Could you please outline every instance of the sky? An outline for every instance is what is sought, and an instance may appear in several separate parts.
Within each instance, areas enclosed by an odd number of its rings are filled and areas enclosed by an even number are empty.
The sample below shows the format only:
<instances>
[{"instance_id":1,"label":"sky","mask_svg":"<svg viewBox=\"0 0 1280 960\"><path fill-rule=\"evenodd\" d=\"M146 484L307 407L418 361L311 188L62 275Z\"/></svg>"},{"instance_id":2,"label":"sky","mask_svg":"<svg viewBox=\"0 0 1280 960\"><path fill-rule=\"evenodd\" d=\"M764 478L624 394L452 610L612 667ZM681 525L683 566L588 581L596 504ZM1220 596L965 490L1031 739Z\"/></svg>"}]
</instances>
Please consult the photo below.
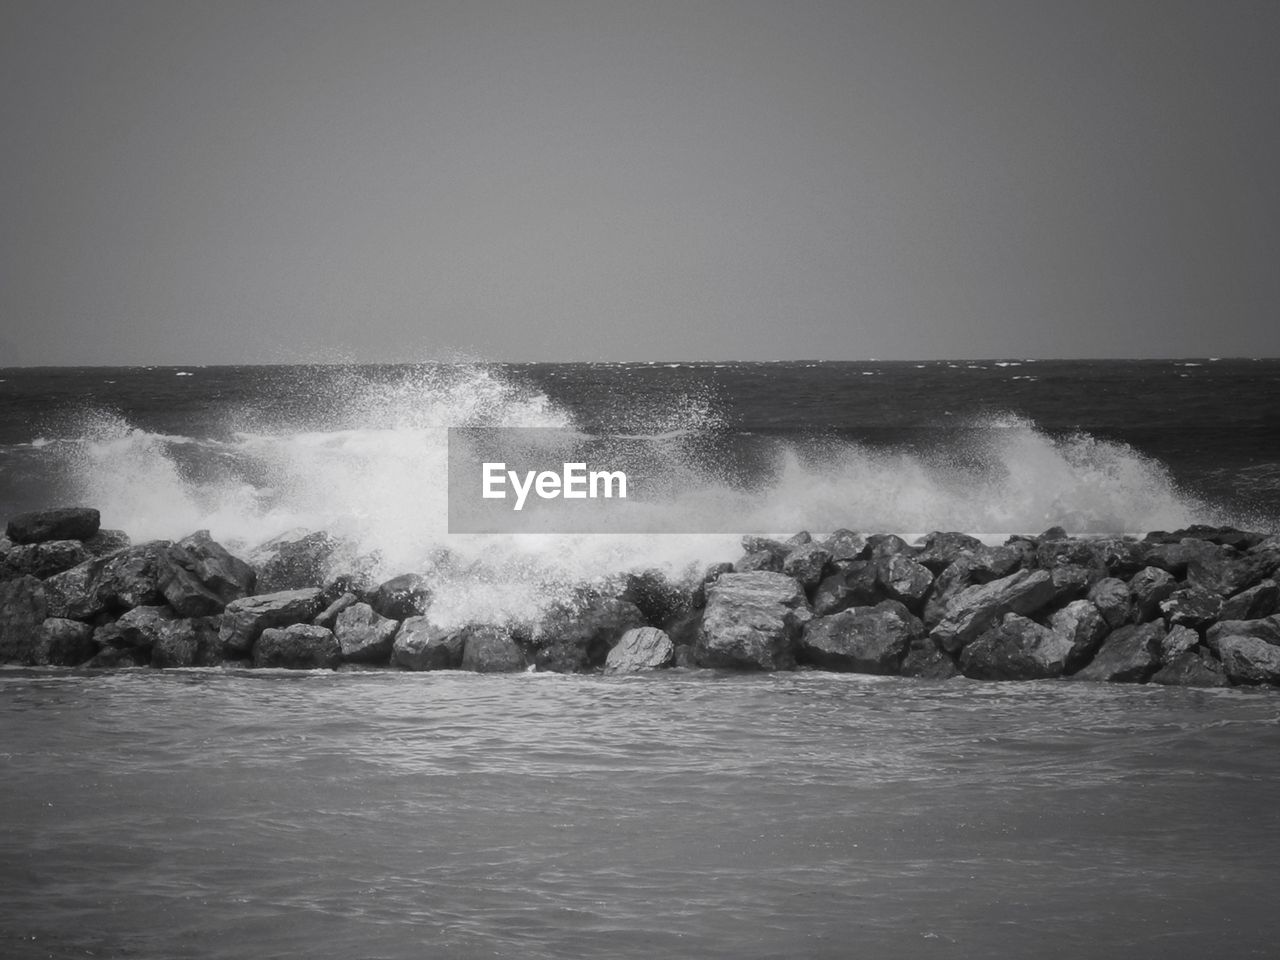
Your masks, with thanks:
<instances>
[{"instance_id":1,"label":"sky","mask_svg":"<svg viewBox=\"0 0 1280 960\"><path fill-rule=\"evenodd\" d=\"M677 0L351 1L0 0L0 365L406 361L468 356L498 360L855 359L869 358L1279 356L1280 344L1280 3L1237 0L941 0Z\"/></svg>"}]
</instances>

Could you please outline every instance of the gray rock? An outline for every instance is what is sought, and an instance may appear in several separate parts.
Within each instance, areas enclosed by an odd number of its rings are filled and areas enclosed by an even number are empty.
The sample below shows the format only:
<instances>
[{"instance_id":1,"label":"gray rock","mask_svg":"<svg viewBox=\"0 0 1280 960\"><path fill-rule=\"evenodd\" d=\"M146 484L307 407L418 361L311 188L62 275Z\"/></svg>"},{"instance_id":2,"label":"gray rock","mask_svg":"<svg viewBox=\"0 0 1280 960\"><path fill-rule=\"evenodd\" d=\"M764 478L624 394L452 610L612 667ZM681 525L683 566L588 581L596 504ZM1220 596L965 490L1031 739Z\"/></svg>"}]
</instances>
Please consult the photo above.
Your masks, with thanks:
<instances>
[{"instance_id":1,"label":"gray rock","mask_svg":"<svg viewBox=\"0 0 1280 960\"><path fill-rule=\"evenodd\" d=\"M873 606L886 598L879 592L876 562L855 560L846 562L842 567L822 581L814 592L813 607L815 615L824 616L857 606Z\"/></svg>"},{"instance_id":2,"label":"gray rock","mask_svg":"<svg viewBox=\"0 0 1280 960\"><path fill-rule=\"evenodd\" d=\"M256 569L257 589L265 593L274 593L323 585L342 543L327 532L319 531L299 536L295 534L285 534L255 548L250 557Z\"/></svg>"},{"instance_id":3,"label":"gray rock","mask_svg":"<svg viewBox=\"0 0 1280 960\"><path fill-rule=\"evenodd\" d=\"M351 592L347 592L340 595L321 612L314 617L312 621L313 625L322 626L332 629L339 613L358 602L357 594Z\"/></svg>"},{"instance_id":4,"label":"gray rock","mask_svg":"<svg viewBox=\"0 0 1280 960\"><path fill-rule=\"evenodd\" d=\"M1065 673L1073 672L1093 657L1110 629L1098 608L1089 600L1077 600L1051 615L1048 622L1048 628L1065 642L1067 651L1063 669Z\"/></svg>"},{"instance_id":5,"label":"gray rock","mask_svg":"<svg viewBox=\"0 0 1280 960\"><path fill-rule=\"evenodd\" d=\"M1155 673L1150 682L1161 685L1199 687L1223 687L1229 684L1222 664L1202 651L1188 650L1180 654Z\"/></svg>"},{"instance_id":6,"label":"gray rock","mask_svg":"<svg viewBox=\"0 0 1280 960\"><path fill-rule=\"evenodd\" d=\"M1092 584L1087 593L1087 599L1097 607L1108 626L1113 629L1122 625L1132 619L1131 591L1129 585L1118 578L1105 577Z\"/></svg>"},{"instance_id":7,"label":"gray rock","mask_svg":"<svg viewBox=\"0 0 1280 960\"><path fill-rule=\"evenodd\" d=\"M946 614L947 606L964 590L986 581L979 580L975 572L973 554L961 556L943 570L937 577L926 600L922 615L925 625L930 629L938 625Z\"/></svg>"},{"instance_id":8,"label":"gray rock","mask_svg":"<svg viewBox=\"0 0 1280 960\"><path fill-rule=\"evenodd\" d=\"M1220 620L1252 620L1269 616L1280 610L1280 588L1274 580L1266 579L1254 586L1242 591L1224 602L1219 612Z\"/></svg>"},{"instance_id":9,"label":"gray rock","mask_svg":"<svg viewBox=\"0 0 1280 960\"><path fill-rule=\"evenodd\" d=\"M781 573L783 565L784 557L770 550L758 550L744 554L733 563L734 571L740 573L761 571Z\"/></svg>"},{"instance_id":10,"label":"gray rock","mask_svg":"<svg viewBox=\"0 0 1280 960\"><path fill-rule=\"evenodd\" d=\"M1206 643L1213 651L1218 652L1216 645L1219 638L1231 635L1253 637L1274 645L1280 646L1280 613L1263 618L1251 620L1234 621L1224 620L1210 626L1205 633Z\"/></svg>"},{"instance_id":11,"label":"gray rock","mask_svg":"<svg viewBox=\"0 0 1280 960\"><path fill-rule=\"evenodd\" d=\"M832 533L823 543L831 555L833 561L855 560L860 558L867 546L865 537L855 532L841 528Z\"/></svg>"},{"instance_id":12,"label":"gray rock","mask_svg":"<svg viewBox=\"0 0 1280 960\"><path fill-rule=\"evenodd\" d=\"M416 616L424 615L430 606L431 592L424 577L418 574L408 573L393 578L382 583L374 593L369 602L373 609L384 617L395 620L403 620Z\"/></svg>"},{"instance_id":13,"label":"gray rock","mask_svg":"<svg viewBox=\"0 0 1280 960\"><path fill-rule=\"evenodd\" d=\"M337 616L333 632L339 644L344 662L375 663L386 664L390 658L395 635L400 625L398 621L379 616L369 604L355 603L340 612Z\"/></svg>"},{"instance_id":14,"label":"gray rock","mask_svg":"<svg viewBox=\"0 0 1280 960\"><path fill-rule=\"evenodd\" d=\"M962 555L967 554L971 556L976 552L984 550L985 546L980 540L966 534L955 532L940 532L936 531L927 535L919 552L914 559L919 563L927 567L936 575L958 559Z\"/></svg>"},{"instance_id":15,"label":"gray rock","mask_svg":"<svg viewBox=\"0 0 1280 960\"><path fill-rule=\"evenodd\" d=\"M158 605L166 602L158 584L159 560L171 547L170 541L153 541L129 547L105 557L92 559L45 580L50 616L89 620L103 613L126 610L140 605Z\"/></svg>"},{"instance_id":16,"label":"gray rock","mask_svg":"<svg viewBox=\"0 0 1280 960\"><path fill-rule=\"evenodd\" d=\"M1087 567L1071 564L1062 564L1052 568L1050 572L1055 595L1051 603L1055 606L1067 603L1083 597L1093 582L1104 578L1096 575L1097 571Z\"/></svg>"},{"instance_id":17,"label":"gray rock","mask_svg":"<svg viewBox=\"0 0 1280 960\"><path fill-rule=\"evenodd\" d=\"M150 651L161 634L163 624L177 619L177 615L168 605L145 605L131 609L121 616L114 624L120 645L146 651Z\"/></svg>"},{"instance_id":18,"label":"gray rock","mask_svg":"<svg viewBox=\"0 0 1280 960\"><path fill-rule=\"evenodd\" d=\"M744 553L749 554L764 552L772 553L780 562L796 545L775 539L748 535L741 538L741 545Z\"/></svg>"},{"instance_id":19,"label":"gray rock","mask_svg":"<svg viewBox=\"0 0 1280 960\"><path fill-rule=\"evenodd\" d=\"M1122 579L1129 579L1148 565L1147 560L1148 545L1131 538L1121 537L1095 539L1089 543L1095 559L1095 565L1109 572L1111 576Z\"/></svg>"},{"instance_id":20,"label":"gray rock","mask_svg":"<svg viewBox=\"0 0 1280 960\"><path fill-rule=\"evenodd\" d=\"M897 673L913 639L923 636L923 625L899 603L888 602L874 607L857 607L832 615L809 620L798 641L796 651L798 660L831 671L892 675Z\"/></svg>"},{"instance_id":21,"label":"gray rock","mask_svg":"<svg viewBox=\"0 0 1280 960\"><path fill-rule=\"evenodd\" d=\"M305 623L310 620L319 612L321 604L321 590L317 587L241 598L228 604L223 615L219 634L225 654L233 656L249 653L259 636L265 629Z\"/></svg>"},{"instance_id":22,"label":"gray rock","mask_svg":"<svg viewBox=\"0 0 1280 960\"><path fill-rule=\"evenodd\" d=\"M901 602L915 613L922 612L925 600L934 582L934 576L928 568L903 554L891 554L874 561L877 583L888 598Z\"/></svg>"},{"instance_id":23,"label":"gray rock","mask_svg":"<svg viewBox=\"0 0 1280 960\"><path fill-rule=\"evenodd\" d=\"M1198 586L1193 586L1177 590L1159 604L1162 615L1168 626L1183 625L1199 630L1205 628L1219 618L1223 601L1221 596Z\"/></svg>"},{"instance_id":24,"label":"gray rock","mask_svg":"<svg viewBox=\"0 0 1280 960\"><path fill-rule=\"evenodd\" d=\"M27 574L43 579L71 568L89 559L90 554L79 540L56 540L29 544L14 545L0 559L0 579L15 579Z\"/></svg>"},{"instance_id":25,"label":"gray rock","mask_svg":"<svg viewBox=\"0 0 1280 960\"><path fill-rule=\"evenodd\" d=\"M1161 642L1160 653L1160 659L1163 664L1170 664L1198 646L1200 642L1199 633L1185 626L1175 625L1168 632Z\"/></svg>"},{"instance_id":26,"label":"gray rock","mask_svg":"<svg viewBox=\"0 0 1280 960\"><path fill-rule=\"evenodd\" d=\"M91 625L78 621L61 618L47 618L41 626L32 646L30 661L35 666L78 666L93 657L97 649L93 641L93 629Z\"/></svg>"},{"instance_id":27,"label":"gray rock","mask_svg":"<svg viewBox=\"0 0 1280 960\"><path fill-rule=\"evenodd\" d=\"M1023 570L1002 579L966 588L951 600L943 618L931 632L937 644L949 653L956 654L965 646L1001 621L1007 612L1027 616L1034 614L1052 602L1055 592L1051 574L1045 570L1029 571Z\"/></svg>"},{"instance_id":28,"label":"gray rock","mask_svg":"<svg viewBox=\"0 0 1280 960\"><path fill-rule=\"evenodd\" d=\"M83 541L83 545L92 557L104 557L118 552L132 545L131 539L124 531L109 529L100 529L95 535Z\"/></svg>"},{"instance_id":29,"label":"gray rock","mask_svg":"<svg viewBox=\"0 0 1280 960\"><path fill-rule=\"evenodd\" d=\"M404 669L420 671L429 670L451 670L460 668L467 634L459 629L446 629L433 624L426 615L405 619L394 639L391 657L392 663Z\"/></svg>"},{"instance_id":30,"label":"gray rock","mask_svg":"<svg viewBox=\"0 0 1280 960\"><path fill-rule=\"evenodd\" d=\"M875 561L895 555L903 555L914 558L917 550L900 537L893 534L874 534L867 538L867 555L870 560Z\"/></svg>"},{"instance_id":31,"label":"gray rock","mask_svg":"<svg viewBox=\"0 0 1280 960\"><path fill-rule=\"evenodd\" d=\"M1216 557L1220 552L1219 546L1200 539L1192 538L1185 538L1175 543L1148 543L1146 551L1146 565L1158 567L1180 578L1185 576L1192 560L1202 557Z\"/></svg>"},{"instance_id":32,"label":"gray rock","mask_svg":"<svg viewBox=\"0 0 1280 960\"><path fill-rule=\"evenodd\" d=\"M794 645L811 613L801 584L779 573L756 571L723 575L707 589L708 599L696 648L696 658L700 665L709 667L770 670L789 669L795 665Z\"/></svg>"},{"instance_id":33,"label":"gray rock","mask_svg":"<svg viewBox=\"0 0 1280 960\"><path fill-rule=\"evenodd\" d=\"M176 668L214 666L223 663L221 642L219 638L220 617L206 616L171 620L160 624L157 636L151 649L151 666L159 668Z\"/></svg>"},{"instance_id":34,"label":"gray rock","mask_svg":"<svg viewBox=\"0 0 1280 960\"><path fill-rule=\"evenodd\" d=\"M1068 635L1061 634L1017 614L1005 614L1000 624L986 632L962 650L959 664L962 674L973 679L990 680L1027 680L1051 678L1062 675L1073 651L1073 645Z\"/></svg>"},{"instance_id":35,"label":"gray rock","mask_svg":"<svg viewBox=\"0 0 1280 960\"><path fill-rule=\"evenodd\" d=\"M1227 635L1217 639L1213 648L1220 658L1226 675L1232 682L1240 684L1280 684L1280 647L1254 636Z\"/></svg>"},{"instance_id":36,"label":"gray rock","mask_svg":"<svg viewBox=\"0 0 1280 960\"><path fill-rule=\"evenodd\" d=\"M254 667L301 669L335 669L342 661L341 649L333 632L325 628L305 623L295 623L285 627L271 627L264 629L253 645L253 663ZM290 591L297 594L305 591Z\"/></svg>"},{"instance_id":37,"label":"gray rock","mask_svg":"<svg viewBox=\"0 0 1280 960\"><path fill-rule=\"evenodd\" d=\"M58 540L87 540L97 533L100 523L100 515L96 509L78 507L43 510L21 514L10 519L6 527L6 536L15 544L27 544Z\"/></svg>"},{"instance_id":38,"label":"gray rock","mask_svg":"<svg viewBox=\"0 0 1280 960\"><path fill-rule=\"evenodd\" d=\"M1158 622L1137 625L1132 624L1121 626L1108 637L1092 661L1082 669L1073 675L1075 679L1097 681L1126 682L1145 682L1158 669L1160 661L1160 645L1165 635L1164 627Z\"/></svg>"},{"instance_id":39,"label":"gray rock","mask_svg":"<svg viewBox=\"0 0 1280 960\"><path fill-rule=\"evenodd\" d=\"M802 530L788 538L785 543L791 546L797 546L812 543L814 539L808 530Z\"/></svg>"},{"instance_id":40,"label":"gray rock","mask_svg":"<svg viewBox=\"0 0 1280 960\"><path fill-rule=\"evenodd\" d=\"M671 666L674 662L675 648L667 634L663 631L652 627L643 627L628 630L608 653L605 664L605 672L610 674L643 672Z\"/></svg>"},{"instance_id":41,"label":"gray rock","mask_svg":"<svg viewBox=\"0 0 1280 960\"><path fill-rule=\"evenodd\" d=\"M519 646L506 629L490 625L476 625L465 629L463 639L463 652L460 666L462 670L483 673L519 672L525 669L525 658Z\"/></svg>"},{"instance_id":42,"label":"gray rock","mask_svg":"<svg viewBox=\"0 0 1280 960\"><path fill-rule=\"evenodd\" d=\"M182 617L208 616L221 613L229 602L251 594L256 585L256 574L248 564L234 556L212 539L207 531L201 530L174 544L158 558L157 584L166 601Z\"/></svg>"},{"instance_id":43,"label":"gray rock","mask_svg":"<svg viewBox=\"0 0 1280 960\"><path fill-rule=\"evenodd\" d=\"M1081 540L1067 537L1047 539L1042 537L1037 544L1036 553L1037 564L1042 568L1047 569L1063 566L1076 566L1088 569L1101 567L1090 540Z\"/></svg>"},{"instance_id":44,"label":"gray rock","mask_svg":"<svg viewBox=\"0 0 1280 960\"><path fill-rule=\"evenodd\" d=\"M1189 585L1199 586L1222 597L1229 597L1258 583L1268 574L1267 565L1255 556L1243 555L1231 547L1219 546L1216 553L1196 556L1188 563L1186 578Z\"/></svg>"},{"instance_id":45,"label":"gray rock","mask_svg":"<svg viewBox=\"0 0 1280 960\"><path fill-rule=\"evenodd\" d=\"M901 676L930 680L945 680L959 675L959 671L953 659L938 647L935 641L926 632L913 638L900 666Z\"/></svg>"},{"instance_id":46,"label":"gray rock","mask_svg":"<svg viewBox=\"0 0 1280 960\"><path fill-rule=\"evenodd\" d=\"M1179 587L1178 583L1171 574L1159 568L1147 566L1142 569L1131 578L1128 585L1133 604L1132 619L1139 623L1151 621L1161 616L1159 604L1173 594Z\"/></svg>"},{"instance_id":47,"label":"gray rock","mask_svg":"<svg viewBox=\"0 0 1280 960\"><path fill-rule=\"evenodd\" d=\"M794 547L783 559L782 572L801 583L806 589L811 589L821 582L823 574L832 558L830 553L824 546L811 542Z\"/></svg>"},{"instance_id":48,"label":"gray rock","mask_svg":"<svg viewBox=\"0 0 1280 960\"><path fill-rule=\"evenodd\" d=\"M0 582L0 662L30 663L33 653L34 642L38 631L48 616L48 608L44 584L33 576L24 576L18 579Z\"/></svg>"},{"instance_id":49,"label":"gray rock","mask_svg":"<svg viewBox=\"0 0 1280 960\"><path fill-rule=\"evenodd\" d=\"M602 666L610 650L627 631L646 625L644 616L634 603L584 592L567 600L551 604L529 635L529 658L539 670L566 673L580 672Z\"/></svg>"}]
</instances>

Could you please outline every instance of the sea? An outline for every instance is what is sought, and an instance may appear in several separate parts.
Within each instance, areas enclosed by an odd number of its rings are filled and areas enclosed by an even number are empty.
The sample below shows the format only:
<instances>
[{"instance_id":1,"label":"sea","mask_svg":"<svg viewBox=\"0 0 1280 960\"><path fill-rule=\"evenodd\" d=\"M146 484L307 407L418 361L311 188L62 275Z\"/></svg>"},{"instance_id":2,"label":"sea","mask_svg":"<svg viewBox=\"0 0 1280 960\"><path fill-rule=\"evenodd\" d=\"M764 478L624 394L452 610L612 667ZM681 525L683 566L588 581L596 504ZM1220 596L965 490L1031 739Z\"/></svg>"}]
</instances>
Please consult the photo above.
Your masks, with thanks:
<instances>
[{"instance_id":1,"label":"sea","mask_svg":"<svg viewBox=\"0 0 1280 960\"><path fill-rule=\"evenodd\" d=\"M636 677L223 669L90 671L0 668L0 956L19 958L563 958L1272 957L1280 933L1273 895L1280 878L1280 690L1194 690L1071 682L920 681L806 671L747 675L683 669ZM567 585L653 567L677 577L739 554L738 533L967 531L992 539L1059 526L1080 535L1171 530L1198 522L1280 532L1280 360L1194 358L1190 360L515 364L460 362L368 366L0 368L0 516L63 503L91 505L136 541L204 530L239 552L291 531L329 530L387 575L416 569L431 578L441 620L526 617ZM660 533L450 533L446 482L449 427L543 428L653 447L648 469L681 477L660 505Z\"/></svg>"}]
</instances>

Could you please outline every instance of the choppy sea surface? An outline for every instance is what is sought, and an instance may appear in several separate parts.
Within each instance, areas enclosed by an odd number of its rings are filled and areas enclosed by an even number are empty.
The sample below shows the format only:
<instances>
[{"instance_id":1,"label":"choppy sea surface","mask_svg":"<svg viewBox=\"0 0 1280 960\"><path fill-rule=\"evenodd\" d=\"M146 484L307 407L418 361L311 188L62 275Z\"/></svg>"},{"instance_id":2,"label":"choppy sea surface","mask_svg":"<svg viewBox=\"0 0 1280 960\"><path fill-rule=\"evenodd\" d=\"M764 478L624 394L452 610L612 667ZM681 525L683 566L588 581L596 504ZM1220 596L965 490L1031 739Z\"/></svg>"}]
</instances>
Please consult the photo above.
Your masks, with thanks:
<instances>
[{"instance_id":1,"label":"choppy sea surface","mask_svg":"<svg viewBox=\"0 0 1280 960\"><path fill-rule=\"evenodd\" d=\"M1280 931L1274 893L1280 876L1280 702L1271 691L1174 689L1065 682L937 683L809 672L770 676L680 672L634 679L577 676L183 671L45 675L0 671L0 953L7 957L250 958L708 957L747 958L1272 957Z\"/></svg>"}]
</instances>

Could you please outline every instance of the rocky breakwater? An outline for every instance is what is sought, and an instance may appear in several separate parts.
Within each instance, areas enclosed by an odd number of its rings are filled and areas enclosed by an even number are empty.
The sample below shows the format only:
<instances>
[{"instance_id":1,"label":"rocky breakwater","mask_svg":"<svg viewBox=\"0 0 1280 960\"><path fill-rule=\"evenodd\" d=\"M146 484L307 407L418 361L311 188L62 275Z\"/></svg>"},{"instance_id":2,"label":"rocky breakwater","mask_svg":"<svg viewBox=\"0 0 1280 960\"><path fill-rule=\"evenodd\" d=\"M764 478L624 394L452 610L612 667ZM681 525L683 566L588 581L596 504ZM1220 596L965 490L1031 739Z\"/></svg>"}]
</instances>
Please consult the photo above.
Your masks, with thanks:
<instances>
[{"instance_id":1,"label":"rocky breakwater","mask_svg":"<svg viewBox=\"0 0 1280 960\"><path fill-rule=\"evenodd\" d=\"M534 622L447 624L433 619L431 582L416 572L378 581L368 575L377 563L323 532L276 538L238 558L202 531L180 540L131 544L123 533L100 530L96 510L64 509L12 517L0 542L0 661L30 665L157 668L225 665L288 668L586 672L626 673L671 667L763 671L803 668L939 679L958 677L996 681L1063 679L1201 686L1280 685L1280 537L1205 525L1135 537L1078 538L1056 528L993 546L961 533L935 532L910 545L898 536L840 530L819 540L803 532L786 541L746 536L741 557L677 579L648 570L561 589Z\"/></svg>"}]
</instances>

